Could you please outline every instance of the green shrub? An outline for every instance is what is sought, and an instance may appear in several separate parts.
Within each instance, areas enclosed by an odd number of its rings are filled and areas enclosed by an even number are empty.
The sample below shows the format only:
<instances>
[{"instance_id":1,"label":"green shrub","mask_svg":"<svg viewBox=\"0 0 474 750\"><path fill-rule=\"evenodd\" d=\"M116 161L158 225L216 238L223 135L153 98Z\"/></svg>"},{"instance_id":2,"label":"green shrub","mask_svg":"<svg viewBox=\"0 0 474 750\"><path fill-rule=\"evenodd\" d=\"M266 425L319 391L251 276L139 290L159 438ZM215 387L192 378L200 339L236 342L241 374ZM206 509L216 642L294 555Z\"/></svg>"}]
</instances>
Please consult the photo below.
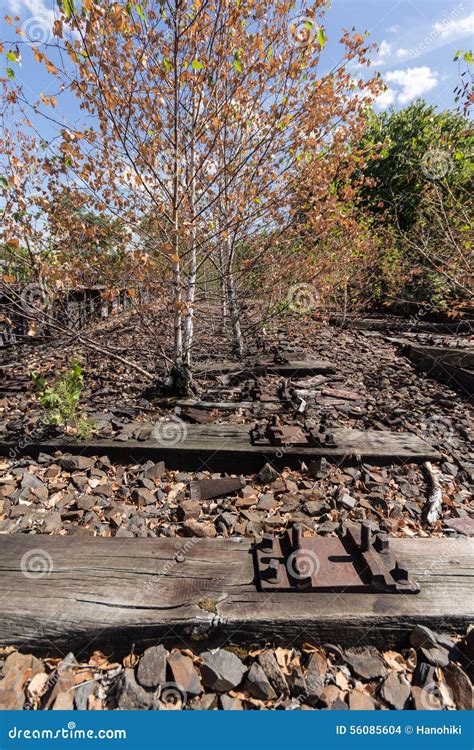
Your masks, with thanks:
<instances>
[{"instance_id":1,"label":"green shrub","mask_svg":"<svg viewBox=\"0 0 474 750\"><path fill-rule=\"evenodd\" d=\"M71 426L80 438L85 439L93 433L94 423L78 413L78 409L84 381L83 368L77 361L72 360L69 369L61 374L54 386L49 385L45 378L38 371L32 371L30 375L40 403L45 412L45 421L49 424L66 427L66 433Z\"/></svg>"}]
</instances>

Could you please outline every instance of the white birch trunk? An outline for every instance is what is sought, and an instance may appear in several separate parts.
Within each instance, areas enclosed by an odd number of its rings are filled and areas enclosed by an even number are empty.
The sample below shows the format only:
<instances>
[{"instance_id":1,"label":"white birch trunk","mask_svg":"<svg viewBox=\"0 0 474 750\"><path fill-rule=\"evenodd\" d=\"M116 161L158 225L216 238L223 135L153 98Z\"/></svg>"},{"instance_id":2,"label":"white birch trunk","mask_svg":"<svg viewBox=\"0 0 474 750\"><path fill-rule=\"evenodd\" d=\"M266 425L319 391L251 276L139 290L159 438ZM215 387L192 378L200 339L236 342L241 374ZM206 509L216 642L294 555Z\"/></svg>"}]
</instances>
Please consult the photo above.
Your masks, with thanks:
<instances>
[{"instance_id":1,"label":"white birch trunk","mask_svg":"<svg viewBox=\"0 0 474 750\"><path fill-rule=\"evenodd\" d=\"M244 350L244 344L241 329L239 311L236 298L234 278L233 275L233 251L229 237L225 241L225 245L227 257L226 270L226 288L229 307L231 326L235 344L240 356L243 356Z\"/></svg>"}]
</instances>

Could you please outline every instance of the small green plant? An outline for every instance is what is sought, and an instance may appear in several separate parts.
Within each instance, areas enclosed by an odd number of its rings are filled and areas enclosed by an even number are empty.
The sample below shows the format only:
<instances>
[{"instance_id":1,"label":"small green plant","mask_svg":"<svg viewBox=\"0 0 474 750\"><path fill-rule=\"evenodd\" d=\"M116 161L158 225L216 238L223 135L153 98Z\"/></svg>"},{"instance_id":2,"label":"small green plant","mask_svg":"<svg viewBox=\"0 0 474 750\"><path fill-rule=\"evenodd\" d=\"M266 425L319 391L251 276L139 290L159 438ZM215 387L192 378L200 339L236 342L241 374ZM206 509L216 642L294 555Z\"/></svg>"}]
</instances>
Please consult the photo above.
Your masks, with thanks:
<instances>
[{"instance_id":1,"label":"small green plant","mask_svg":"<svg viewBox=\"0 0 474 750\"><path fill-rule=\"evenodd\" d=\"M49 424L66 427L66 433L71 426L82 440L90 436L94 428L94 423L78 413L78 408L84 381L83 368L77 361L72 360L69 369L61 374L54 386L49 385L45 378L38 371L32 371L30 375L40 403L45 411L45 421Z\"/></svg>"},{"instance_id":2,"label":"small green plant","mask_svg":"<svg viewBox=\"0 0 474 750\"><path fill-rule=\"evenodd\" d=\"M75 425L76 431L79 438L85 440L91 437L92 434L95 427L94 421L81 416L77 421Z\"/></svg>"}]
</instances>

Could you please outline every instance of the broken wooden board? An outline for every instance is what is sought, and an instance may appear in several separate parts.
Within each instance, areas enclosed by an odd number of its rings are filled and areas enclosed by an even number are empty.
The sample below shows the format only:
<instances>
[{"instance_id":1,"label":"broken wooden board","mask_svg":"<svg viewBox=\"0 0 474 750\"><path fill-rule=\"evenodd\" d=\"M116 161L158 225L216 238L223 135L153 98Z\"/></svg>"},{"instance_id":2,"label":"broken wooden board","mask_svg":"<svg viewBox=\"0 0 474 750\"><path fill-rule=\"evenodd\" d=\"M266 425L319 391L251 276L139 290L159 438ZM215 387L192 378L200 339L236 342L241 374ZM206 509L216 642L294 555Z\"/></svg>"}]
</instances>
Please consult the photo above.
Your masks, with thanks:
<instances>
[{"instance_id":1,"label":"broken wooden board","mask_svg":"<svg viewBox=\"0 0 474 750\"><path fill-rule=\"evenodd\" d=\"M263 368L266 374L271 375L277 375L287 377L299 377L323 373L335 373L335 367L328 361L323 360L301 359L293 359L289 357L289 361L284 363L276 363L272 360L257 360L255 364L256 369Z\"/></svg>"},{"instance_id":2,"label":"broken wooden board","mask_svg":"<svg viewBox=\"0 0 474 750\"><path fill-rule=\"evenodd\" d=\"M457 347L429 346L417 344L408 343L409 352L416 355L429 357L454 366L469 369L474 369L474 347Z\"/></svg>"},{"instance_id":3,"label":"broken wooden board","mask_svg":"<svg viewBox=\"0 0 474 750\"><path fill-rule=\"evenodd\" d=\"M0 645L64 654L82 648L103 648L107 653L123 648L127 654L132 643L141 648L162 641L168 645L202 645L222 643L337 643L344 647L369 643L385 649L399 645L417 623L439 632L463 632L474 619L474 541L462 539L390 539L394 553L406 562L413 578L422 586L418 595L323 593L290 593L268 594L257 591L254 582L254 564L248 539L109 539L27 535L0 535Z\"/></svg>"},{"instance_id":4,"label":"broken wooden board","mask_svg":"<svg viewBox=\"0 0 474 750\"><path fill-rule=\"evenodd\" d=\"M400 331L435 333L444 334L446 335L451 334L472 333L474 330L474 319L460 319L455 322L436 323L414 318L403 319L383 318L343 319L342 316L335 316L329 319L330 325L365 331Z\"/></svg>"},{"instance_id":5,"label":"broken wooden board","mask_svg":"<svg viewBox=\"0 0 474 750\"><path fill-rule=\"evenodd\" d=\"M218 362L211 365L196 365L195 370L196 376L209 375L214 376L228 374L233 376L233 378L244 379L256 375L270 374L279 375L287 377L296 376L302 376L323 373L331 373L335 372L334 364L326 360L308 359L301 360L291 360L288 363L280 364L275 363L271 360L258 360L254 363L239 363L227 361Z\"/></svg>"},{"instance_id":6,"label":"broken wooden board","mask_svg":"<svg viewBox=\"0 0 474 750\"><path fill-rule=\"evenodd\" d=\"M190 482L189 488L191 500L195 500L200 501L220 497L240 491L245 484L239 477L223 477L225 478L199 480Z\"/></svg>"},{"instance_id":7,"label":"broken wooden board","mask_svg":"<svg viewBox=\"0 0 474 750\"><path fill-rule=\"evenodd\" d=\"M416 368L425 372L430 376L455 387L467 396L474 397L474 351L470 349L417 345L409 344L402 348L402 352L409 358Z\"/></svg>"},{"instance_id":8,"label":"broken wooden board","mask_svg":"<svg viewBox=\"0 0 474 750\"><path fill-rule=\"evenodd\" d=\"M174 398L172 399L165 399L155 400L154 403L161 406L170 407L178 406L181 407L192 407L198 409L212 411L210 410L225 411L248 410L258 408L267 409L271 411L278 407L283 407L284 405L265 403L254 401L205 401L193 399L180 399Z\"/></svg>"},{"instance_id":9,"label":"broken wooden board","mask_svg":"<svg viewBox=\"0 0 474 750\"><path fill-rule=\"evenodd\" d=\"M205 409L201 409L191 406L187 406L182 409L181 413L181 417L185 418L186 420L196 424L207 424L211 423L216 419L210 411Z\"/></svg>"},{"instance_id":10,"label":"broken wooden board","mask_svg":"<svg viewBox=\"0 0 474 750\"><path fill-rule=\"evenodd\" d=\"M365 431L342 428L332 429L337 447L302 447L289 445L277 446L253 446L250 441L250 425L224 425L220 424L194 425L170 421L155 425L155 437L144 441L132 440L121 442L108 439L98 439L85 443L64 437L39 442L32 444L27 441L15 443L0 443L0 455L36 455L40 452L51 454L58 450L64 453L91 455L106 455L112 460L129 461L164 460L168 468L196 471L206 468L212 471L221 471L229 473L250 473L259 470L267 460L276 466L300 468L301 461L308 462L312 459L322 456L339 464L344 463L350 464L362 461L375 464L388 465L392 463L420 463L439 460L440 456L427 442L410 433L382 431ZM171 425L170 436L166 426Z\"/></svg>"}]
</instances>

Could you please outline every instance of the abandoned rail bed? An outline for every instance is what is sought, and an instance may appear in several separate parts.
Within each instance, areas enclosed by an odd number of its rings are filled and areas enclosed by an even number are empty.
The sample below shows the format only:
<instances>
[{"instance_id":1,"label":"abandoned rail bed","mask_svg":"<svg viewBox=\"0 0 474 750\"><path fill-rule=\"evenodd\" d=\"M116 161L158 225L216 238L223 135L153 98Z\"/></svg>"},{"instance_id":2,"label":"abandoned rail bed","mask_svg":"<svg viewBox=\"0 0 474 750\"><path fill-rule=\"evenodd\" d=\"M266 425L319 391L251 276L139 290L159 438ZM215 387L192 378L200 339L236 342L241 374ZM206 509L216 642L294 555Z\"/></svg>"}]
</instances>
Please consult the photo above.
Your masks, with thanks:
<instances>
[{"instance_id":1,"label":"abandoned rail bed","mask_svg":"<svg viewBox=\"0 0 474 750\"><path fill-rule=\"evenodd\" d=\"M67 453L86 455L106 455L117 460L125 457L143 460L164 460L168 467L195 471L204 466L214 471L227 471L238 464L238 471L245 473L259 470L267 460L278 466L300 467L302 460L309 461L318 457L323 457L341 463L367 462L377 464L389 464L397 460L415 462L421 462L438 459L440 454L425 441L409 433L369 432L339 428L333 431L337 446L327 446L295 445L290 436L280 445L252 445L249 428L241 425L188 425L182 437L175 445L164 437L149 438L141 441L130 439L125 443L94 439L86 444L62 438L32 443L0 443L0 453L5 456L18 454L35 455L41 452L52 454L57 450Z\"/></svg>"},{"instance_id":2,"label":"abandoned rail bed","mask_svg":"<svg viewBox=\"0 0 474 750\"><path fill-rule=\"evenodd\" d=\"M473 622L474 564L471 482L473 472L466 393L450 378L451 387L419 373L407 357L407 339L382 338L385 355L393 366L395 389L389 399L376 378L378 362L359 380L357 366L364 374L372 341L381 346L380 332L338 332L337 337L319 332L322 342L312 354L281 343L270 355L258 353L242 362L221 359L195 367L198 392L193 398L141 397L139 392L115 409L110 394L90 393L97 405L88 412L97 422L95 433L85 441L63 433L53 435L35 420L25 432L17 418L0 421L0 451L4 475L0 482L0 644L47 655L93 647L126 655L132 642L139 652L159 644L172 649L169 664L181 648L201 653L205 649L265 647L291 642L297 649L308 643L336 643L338 649L403 649L418 627L441 633L439 643L454 642ZM35 403L30 378L10 360L5 362L1 397L20 414L23 404ZM354 370L334 347L334 342L346 338L361 360ZM415 409L432 393L435 410L411 414L411 402L419 382L422 395ZM448 346L450 363L471 366L464 339L458 347ZM459 397L460 433L451 426L442 398L451 402ZM404 378L408 384L406 414L401 421L391 413L405 387ZM377 417L367 415L376 393ZM124 682L121 695L133 701ZM444 510L435 502L441 490Z\"/></svg>"},{"instance_id":3,"label":"abandoned rail bed","mask_svg":"<svg viewBox=\"0 0 474 750\"><path fill-rule=\"evenodd\" d=\"M39 3L6 0L11 15L4 15L0 186L0 710L59 710L466 710L474 707L474 315L471 206L472 142L470 124L472 54L463 43L472 19L459 9L441 20L433 7L420 15L413 0L402 11L407 40L400 41L400 4L313 2L309 8L292 0L107 2L62 0ZM285 747L283 733L261 733L263 743ZM191 745L180 725L169 742ZM219 744L222 732L211 732L208 745ZM125 744L147 743L130 732ZM427 65L409 62L423 52Z\"/></svg>"},{"instance_id":4,"label":"abandoned rail bed","mask_svg":"<svg viewBox=\"0 0 474 750\"><path fill-rule=\"evenodd\" d=\"M258 592L254 580L254 564L249 543L243 539L214 540L84 539L47 537L40 546L55 564L46 576L24 580L21 561L38 546L36 537L16 535L2 539L0 565L0 630L3 644L16 646L26 643L44 651L82 648L92 642L97 647L124 646L131 643L144 647L162 640L168 644L193 642L195 638L215 644L230 642L250 644L281 640L285 642L335 642L346 648L355 643L398 648L415 625L426 623L434 630L453 633L462 632L473 620L474 565L472 540L392 539L393 550L406 561L414 578L420 582L420 593L413 596L378 593L350 593Z\"/></svg>"}]
</instances>

